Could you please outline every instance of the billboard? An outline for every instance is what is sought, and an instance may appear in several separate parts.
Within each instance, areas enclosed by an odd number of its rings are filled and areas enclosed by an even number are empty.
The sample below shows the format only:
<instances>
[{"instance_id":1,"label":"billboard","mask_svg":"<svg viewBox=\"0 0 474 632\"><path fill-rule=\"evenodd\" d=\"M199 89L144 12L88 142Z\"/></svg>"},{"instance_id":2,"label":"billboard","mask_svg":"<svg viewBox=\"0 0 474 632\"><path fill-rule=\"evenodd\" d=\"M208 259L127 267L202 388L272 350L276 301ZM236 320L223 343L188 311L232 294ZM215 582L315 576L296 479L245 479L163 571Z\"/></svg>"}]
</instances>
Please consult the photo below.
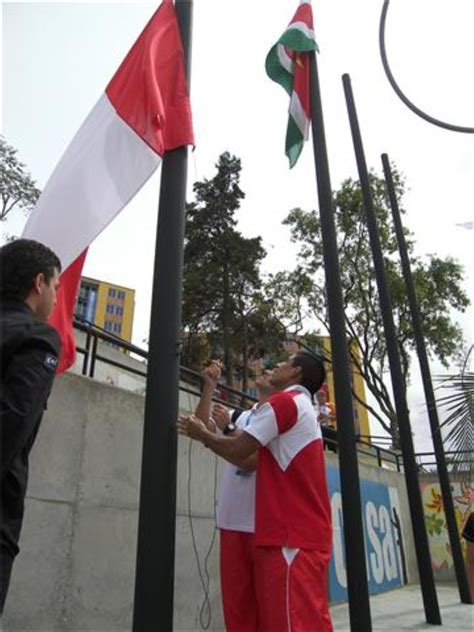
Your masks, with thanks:
<instances>
[{"instance_id":1,"label":"billboard","mask_svg":"<svg viewBox=\"0 0 474 632\"><path fill-rule=\"evenodd\" d=\"M387 591L404 585L406 581L406 573L398 492L396 488L382 483L361 479L361 490L367 571L370 593L374 594ZM346 552L344 542L342 507L339 472L338 467L328 466L326 469L331 503L333 526L333 548L330 566L330 601L335 602L347 600Z\"/></svg>"}]
</instances>

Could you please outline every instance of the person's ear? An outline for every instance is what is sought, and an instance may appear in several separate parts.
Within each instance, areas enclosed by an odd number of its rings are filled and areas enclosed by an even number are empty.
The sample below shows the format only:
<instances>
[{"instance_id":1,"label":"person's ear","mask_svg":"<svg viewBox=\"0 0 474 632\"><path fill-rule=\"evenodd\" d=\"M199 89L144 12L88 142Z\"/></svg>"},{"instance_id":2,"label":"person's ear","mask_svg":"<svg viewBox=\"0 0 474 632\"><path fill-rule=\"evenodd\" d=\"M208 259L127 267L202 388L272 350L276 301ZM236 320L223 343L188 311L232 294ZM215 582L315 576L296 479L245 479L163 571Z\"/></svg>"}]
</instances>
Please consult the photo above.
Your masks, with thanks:
<instances>
[{"instance_id":1,"label":"person's ear","mask_svg":"<svg viewBox=\"0 0 474 632\"><path fill-rule=\"evenodd\" d=\"M302 373L302 367L293 365L293 373L295 377L299 379L301 377Z\"/></svg>"},{"instance_id":2,"label":"person's ear","mask_svg":"<svg viewBox=\"0 0 474 632\"><path fill-rule=\"evenodd\" d=\"M33 288L32 288L36 293L41 294L45 282L44 275L41 271L35 277L33 281Z\"/></svg>"}]
</instances>

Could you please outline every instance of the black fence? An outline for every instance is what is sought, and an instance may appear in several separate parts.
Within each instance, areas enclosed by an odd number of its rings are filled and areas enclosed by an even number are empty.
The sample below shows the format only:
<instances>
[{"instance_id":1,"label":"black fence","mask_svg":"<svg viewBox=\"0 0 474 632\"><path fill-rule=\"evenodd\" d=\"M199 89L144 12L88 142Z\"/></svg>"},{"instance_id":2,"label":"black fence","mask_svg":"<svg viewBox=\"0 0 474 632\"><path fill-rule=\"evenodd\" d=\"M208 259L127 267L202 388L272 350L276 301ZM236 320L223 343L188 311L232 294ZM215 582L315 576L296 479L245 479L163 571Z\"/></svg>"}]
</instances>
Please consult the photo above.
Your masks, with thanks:
<instances>
[{"instance_id":1,"label":"black fence","mask_svg":"<svg viewBox=\"0 0 474 632\"><path fill-rule=\"evenodd\" d=\"M75 317L73 326L86 334L85 345L77 347L77 352L83 355L82 374L91 378L95 377L96 365L98 361L118 368L131 374L146 378L147 374L145 362L148 361L148 352L85 320ZM235 407L248 408L257 402L257 399L246 393L223 384L219 384L214 401ZM201 373L180 365L180 390L199 397L202 389L202 378ZM100 353L99 340L106 343L132 358L134 356L138 359L144 361L143 369L133 367L126 363L115 360Z\"/></svg>"},{"instance_id":2,"label":"black fence","mask_svg":"<svg viewBox=\"0 0 474 632\"><path fill-rule=\"evenodd\" d=\"M474 469L474 454L469 450L460 450L458 451L445 451L446 463L448 470L456 468L465 471L469 471L469 469ZM436 456L434 452L420 452L415 455L420 470L432 471L436 470Z\"/></svg>"},{"instance_id":3,"label":"black fence","mask_svg":"<svg viewBox=\"0 0 474 632\"><path fill-rule=\"evenodd\" d=\"M91 378L95 376L97 362L102 362L146 379L147 372L145 363L148 359L148 352L81 318L75 316L74 327L86 335L84 346L77 346L77 352L83 355L82 374ZM386 467L402 471L403 461L400 453L365 440L366 436L357 439L357 452L366 459L370 459L380 467ZM232 388L224 384L219 385L213 400L232 407L237 407L245 409L254 405L257 399L237 389ZM180 391L199 397L202 389L202 378L200 373L180 365ZM130 366L126 361L122 362L112 359L99 351L99 340L106 343L127 355L144 361L143 369ZM337 453L337 433L334 429L322 427L325 450Z\"/></svg>"}]
</instances>

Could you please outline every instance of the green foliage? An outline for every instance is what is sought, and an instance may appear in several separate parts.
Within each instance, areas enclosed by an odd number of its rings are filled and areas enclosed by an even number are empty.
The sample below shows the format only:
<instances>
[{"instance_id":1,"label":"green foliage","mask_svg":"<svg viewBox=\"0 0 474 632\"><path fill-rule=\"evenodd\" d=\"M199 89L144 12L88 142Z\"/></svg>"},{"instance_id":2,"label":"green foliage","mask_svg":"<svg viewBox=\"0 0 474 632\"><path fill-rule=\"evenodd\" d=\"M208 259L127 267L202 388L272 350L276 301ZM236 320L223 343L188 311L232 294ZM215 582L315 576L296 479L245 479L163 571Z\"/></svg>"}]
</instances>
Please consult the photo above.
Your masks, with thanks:
<instances>
[{"instance_id":1,"label":"green foliage","mask_svg":"<svg viewBox=\"0 0 474 632\"><path fill-rule=\"evenodd\" d=\"M261 345L272 344L273 335L265 331L265 320L268 310L261 296L260 264L266 253L261 244L261 237L245 238L236 228L235 213L245 195L239 187L241 164L237 157L226 152L220 156L216 165L217 172L214 177L194 184L195 201L187 205L183 291L183 324L187 333L191 335L206 333L211 341L211 355L223 355L227 383L232 384L233 370L240 367L246 377L249 356L256 354Z\"/></svg>"},{"instance_id":2,"label":"green foliage","mask_svg":"<svg viewBox=\"0 0 474 632\"><path fill-rule=\"evenodd\" d=\"M436 514L432 513L433 514L425 514L425 520L427 529L430 536L440 535L445 527L443 519L438 517Z\"/></svg>"},{"instance_id":3,"label":"green foliage","mask_svg":"<svg viewBox=\"0 0 474 632\"><path fill-rule=\"evenodd\" d=\"M0 211L0 221L4 221L12 210L16 207L21 209L26 213L30 211L35 204L39 196L40 192L29 173L25 172L26 166L17 159L17 150L8 144L3 136L0 136L0 192L2 203Z\"/></svg>"},{"instance_id":4,"label":"green foliage","mask_svg":"<svg viewBox=\"0 0 474 632\"><path fill-rule=\"evenodd\" d=\"M391 396L384 383L384 375L387 368L387 353L368 233L359 182L348 178L334 194L335 216L342 288L348 340L356 341L361 353L361 358L352 352L352 360L379 404L380 411L369 409L395 438L398 431L395 411ZM462 349L462 332L451 316L452 310L464 311L469 304L469 299L462 288L463 270L459 263L451 258L444 259L431 255L421 259L414 256L413 236L405 228L405 234L409 251L428 352L446 365ZM296 208L290 212L284 223L290 227L292 240L300 246L299 265L294 273L285 273L285 305L300 304L292 312L296 321L301 317L302 305L329 330L325 291L325 279L320 219L317 213ZM399 260L396 237L391 220L391 212L387 200L384 180L372 173L370 177L374 206L379 228L382 248L384 254L404 377L409 381L410 353L415 345L405 287ZM404 181L395 170L394 179L400 207L404 191Z\"/></svg>"},{"instance_id":5,"label":"green foliage","mask_svg":"<svg viewBox=\"0 0 474 632\"><path fill-rule=\"evenodd\" d=\"M474 445L474 373L466 368L471 354L474 349L472 345L466 356L462 370L458 373L437 377L439 385L437 403L439 409L446 415L442 425L446 450L454 452L454 456L447 460L451 462L453 470L467 474L468 480L470 479L473 467Z\"/></svg>"}]
</instances>

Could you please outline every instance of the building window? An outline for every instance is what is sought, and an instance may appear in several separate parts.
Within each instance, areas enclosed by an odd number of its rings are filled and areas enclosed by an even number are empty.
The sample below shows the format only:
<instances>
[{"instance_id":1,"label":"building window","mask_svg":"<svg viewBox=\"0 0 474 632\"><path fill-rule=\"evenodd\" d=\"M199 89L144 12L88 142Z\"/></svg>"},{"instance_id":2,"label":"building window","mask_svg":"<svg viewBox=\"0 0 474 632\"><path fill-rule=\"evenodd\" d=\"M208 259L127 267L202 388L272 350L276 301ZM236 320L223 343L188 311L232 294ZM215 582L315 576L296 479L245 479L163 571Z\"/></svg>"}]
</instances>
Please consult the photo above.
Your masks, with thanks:
<instances>
[{"instance_id":1,"label":"building window","mask_svg":"<svg viewBox=\"0 0 474 632\"><path fill-rule=\"evenodd\" d=\"M106 311L109 313L113 314L114 310L114 309L113 305L109 304L108 304L106 308Z\"/></svg>"},{"instance_id":2,"label":"building window","mask_svg":"<svg viewBox=\"0 0 474 632\"><path fill-rule=\"evenodd\" d=\"M116 292L115 288L109 288L109 289L108 293L109 297L115 298L116 296Z\"/></svg>"},{"instance_id":3,"label":"building window","mask_svg":"<svg viewBox=\"0 0 474 632\"><path fill-rule=\"evenodd\" d=\"M119 306L116 306L115 309L115 314L118 315L123 315L123 308Z\"/></svg>"},{"instance_id":4,"label":"building window","mask_svg":"<svg viewBox=\"0 0 474 632\"><path fill-rule=\"evenodd\" d=\"M112 323L109 321L105 321L104 325L104 329L107 331L112 331Z\"/></svg>"},{"instance_id":5,"label":"building window","mask_svg":"<svg viewBox=\"0 0 474 632\"><path fill-rule=\"evenodd\" d=\"M119 323L114 323L113 329L114 333L116 333L120 334L121 332L121 324Z\"/></svg>"},{"instance_id":6,"label":"building window","mask_svg":"<svg viewBox=\"0 0 474 632\"><path fill-rule=\"evenodd\" d=\"M125 296L125 292L120 290L117 293L117 298L121 300L124 300Z\"/></svg>"},{"instance_id":7,"label":"building window","mask_svg":"<svg viewBox=\"0 0 474 632\"><path fill-rule=\"evenodd\" d=\"M81 281L78 298L77 300L76 313L81 317L90 322L95 322L95 318L97 298L98 286L87 282Z\"/></svg>"}]
</instances>

